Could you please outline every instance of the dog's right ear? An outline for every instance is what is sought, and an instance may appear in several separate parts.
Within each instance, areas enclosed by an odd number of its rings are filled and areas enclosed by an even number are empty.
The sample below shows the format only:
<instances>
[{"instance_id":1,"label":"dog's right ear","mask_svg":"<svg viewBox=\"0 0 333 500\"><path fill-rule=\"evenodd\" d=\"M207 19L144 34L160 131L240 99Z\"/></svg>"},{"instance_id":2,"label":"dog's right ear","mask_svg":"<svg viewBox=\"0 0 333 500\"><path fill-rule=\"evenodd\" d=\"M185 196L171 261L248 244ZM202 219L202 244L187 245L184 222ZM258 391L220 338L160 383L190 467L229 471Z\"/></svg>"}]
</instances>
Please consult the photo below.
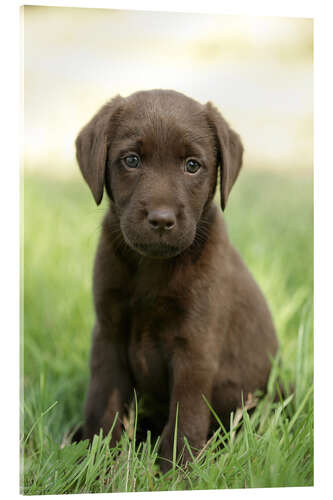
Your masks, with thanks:
<instances>
[{"instance_id":1,"label":"dog's right ear","mask_svg":"<svg viewBox=\"0 0 333 500\"><path fill-rule=\"evenodd\" d=\"M76 147L76 157L83 176L89 187L93 195L97 205L99 205L103 197L105 178L105 171L107 159L108 139L117 116L119 116L123 99L121 96L117 96L102 107L86 126L82 129L77 138L75 143Z\"/></svg>"}]
</instances>

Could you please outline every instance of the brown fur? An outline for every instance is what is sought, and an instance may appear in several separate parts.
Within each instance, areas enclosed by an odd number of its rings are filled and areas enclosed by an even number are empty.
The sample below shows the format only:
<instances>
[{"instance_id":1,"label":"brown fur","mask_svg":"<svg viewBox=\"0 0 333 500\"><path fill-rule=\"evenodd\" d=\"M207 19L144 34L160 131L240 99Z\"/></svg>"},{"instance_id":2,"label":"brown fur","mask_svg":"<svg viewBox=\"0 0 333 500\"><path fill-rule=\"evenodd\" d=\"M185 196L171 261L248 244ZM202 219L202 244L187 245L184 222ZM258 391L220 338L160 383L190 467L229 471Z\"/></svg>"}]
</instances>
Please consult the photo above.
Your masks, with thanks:
<instances>
[{"instance_id":1,"label":"brown fur","mask_svg":"<svg viewBox=\"0 0 333 500\"><path fill-rule=\"evenodd\" d=\"M213 417L202 396L206 398L221 418L228 418L229 413L237 408L250 392L265 388L270 370L270 357L277 352L277 340L270 313L263 295L237 252L229 242L225 222L213 203L219 166L221 182L221 206L224 211L231 188L241 168L243 148L239 137L210 103L203 105L175 91L155 90L136 93L127 98L116 97L103 107L79 134L76 142L78 163L97 203L101 201L105 187L111 201L104 220L94 267L94 298L96 315L91 356L91 377L85 411L84 438L90 438L102 428L107 433L118 414L110 445L118 441L122 431L121 420L135 388L140 394L148 394L151 401L167 407L161 444L162 469L167 471L172 455L175 416L178 405L178 453L183 449L185 435L195 453L205 444ZM190 157L198 160L202 168L196 173L185 172L185 164ZM124 159L130 152L141 159L138 168L129 168ZM189 460L189 454L185 451L183 461Z\"/></svg>"}]
</instances>

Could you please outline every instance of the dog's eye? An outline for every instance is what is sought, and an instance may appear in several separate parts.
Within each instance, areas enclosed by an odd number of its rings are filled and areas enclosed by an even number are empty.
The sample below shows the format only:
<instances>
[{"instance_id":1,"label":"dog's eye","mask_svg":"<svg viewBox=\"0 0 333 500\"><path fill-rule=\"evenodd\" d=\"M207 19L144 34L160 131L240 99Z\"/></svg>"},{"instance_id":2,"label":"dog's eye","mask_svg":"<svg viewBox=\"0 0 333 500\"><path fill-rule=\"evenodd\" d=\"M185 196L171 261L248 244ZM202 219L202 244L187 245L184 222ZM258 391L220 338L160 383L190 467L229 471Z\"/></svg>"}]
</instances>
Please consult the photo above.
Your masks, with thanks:
<instances>
[{"instance_id":1,"label":"dog's eye","mask_svg":"<svg viewBox=\"0 0 333 500\"><path fill-rule=\"evenodd\" d=\"M200 163L193 159L190 159L186 161L185 167L185 171L191 174L195 174L201 167Z\"/></svg>"},{"instance_id":2,"label":"dog's eye","mask_svg":"<svg viewBox=\"0 0 333 500\"><path fill-rule=\"evenodd\" d=\"M127 167L132 168L136 168L138 167L140 163L140 159L139 156L133 154L126 156L124 159L124 161Z\"/></svg>"}]
</instances>

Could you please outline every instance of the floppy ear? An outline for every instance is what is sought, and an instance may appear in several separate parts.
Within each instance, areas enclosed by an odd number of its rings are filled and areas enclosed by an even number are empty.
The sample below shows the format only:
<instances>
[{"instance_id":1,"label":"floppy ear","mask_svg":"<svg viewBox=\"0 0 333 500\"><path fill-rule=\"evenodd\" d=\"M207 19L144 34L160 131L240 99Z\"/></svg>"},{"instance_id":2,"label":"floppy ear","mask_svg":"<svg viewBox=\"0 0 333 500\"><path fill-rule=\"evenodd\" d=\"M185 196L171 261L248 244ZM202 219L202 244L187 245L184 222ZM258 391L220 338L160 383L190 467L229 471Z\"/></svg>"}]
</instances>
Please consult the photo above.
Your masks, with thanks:
<instances>
[{"instance_id":1,"label":"floppy ear","mask_svg":"<svg viewBox=\"0 0 333 500\"><path fill-rule=\"evenodd\" d=\"M237 178L242 165L243 147L241 140L238 134L231 129L218 110L209 102L206 105L208 120L210 126L215 134L218 148L218 159L220 166L220 197L222 210L225 209L228 197L232 187Z\"/></svg>"},{"instance_id":2,"label":"floppy ear","mask_svg":"<svg viewBox=\"0 0 333 500\"><path fill-rule=\"evenodd\" d=\"M103 195L105 179L105 171L107 159L108 140L117 115L119 115L122 98L117 96L102 107L86 126L80 132L76 140L76 158L84 178L91 190L97 205L101 202Z\"/></svg>"}]
</instances>

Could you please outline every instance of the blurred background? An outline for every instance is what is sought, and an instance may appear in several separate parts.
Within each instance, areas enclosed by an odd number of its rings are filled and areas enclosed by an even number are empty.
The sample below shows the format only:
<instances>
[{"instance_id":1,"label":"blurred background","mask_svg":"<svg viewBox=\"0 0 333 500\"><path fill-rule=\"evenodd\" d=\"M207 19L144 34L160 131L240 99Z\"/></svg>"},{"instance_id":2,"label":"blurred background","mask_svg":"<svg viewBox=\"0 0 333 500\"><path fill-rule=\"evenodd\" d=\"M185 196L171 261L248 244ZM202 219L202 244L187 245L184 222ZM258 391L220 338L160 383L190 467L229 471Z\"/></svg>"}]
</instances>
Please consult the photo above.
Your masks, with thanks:
<instances>
[{"instance_id":1,"label":"blurred background","mask_svg":"<svg viewBox=\"0 0 333 500\"><path fill-rule=\"evenodd\" d=\"M51 174L77 176L78 171L75 161L74 140L79 130L104 103L116 94L127 95L137 90L155 88L171 88L184 93L202 102L213 101L242 138L246 149L245 167L302 170L312 168L312 131L313 85L312 46L313 24L311 19L190 14L99 9L26 6L22 8L24 23L24 114L25 133L24 160L25 169L41 170Z\"/></svg>"}]
</instances>

